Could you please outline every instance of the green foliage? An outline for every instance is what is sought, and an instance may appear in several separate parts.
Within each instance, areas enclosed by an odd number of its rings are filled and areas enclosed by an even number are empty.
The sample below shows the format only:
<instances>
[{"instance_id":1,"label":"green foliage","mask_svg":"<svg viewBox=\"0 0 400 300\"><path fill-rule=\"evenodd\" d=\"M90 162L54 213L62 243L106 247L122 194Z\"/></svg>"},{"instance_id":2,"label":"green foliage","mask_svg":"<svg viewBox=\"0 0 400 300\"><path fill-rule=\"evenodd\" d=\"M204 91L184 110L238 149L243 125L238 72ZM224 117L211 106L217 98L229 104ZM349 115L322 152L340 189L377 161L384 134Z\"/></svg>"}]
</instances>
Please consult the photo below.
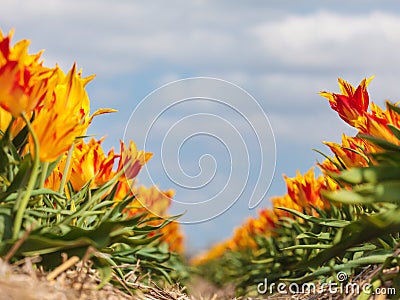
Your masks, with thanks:
<instances>
[{"instance_id":1,"label":"green foliage","mask_svg":"<svg viewBox=\"0 0 400 300\"><path fill-rule=\"evenodd\" d=\"M14 262L28 256L40 256L43 260L38 264L49 271L62 263L62 253L69 257L77 256L82 260L90 259L102 278L102 285L111 280L118 286L124 281L127 273L139 270L140 274L147 275L154 281L171 283L175 280L187 277L183 264L178 255L168 251L168 246L160 242L159 230L177 218L165 220L157 217L150 217L145 213L128 218L126 212L130 203L134 200L134 196L126 196L123 201L116 203L113 197L117 188L116 183L122 171L111 180L100 187L92 189L89 182L78 192L69 189L69 198L62 193L41 187L40 182L47 178L58 162L47 164L41 163L38 174L32 174L32 160L29 155L21 156L27 132L23 130L14 140L10 140L7 131L0 141L0 256L9 261ZM30 193L26 207L21 209L21 198ZM17 227L15 220L18 212L22 213L21 227ZM27 184L33 176L34 181L33 190L27 190ZM116 275L120 280L115 280Z\"/></svg>"},{"instance_id":2,"label":"green foliage","mask_svg":"<svg viewBox=\"0 0 400 300\"><path fill-rule=\"evenodd\" d=\"M368 167L346 169L342 167L340 173L329 174L342 188L336 191L322 193L323 197L331 202L330 209L322 210L315 208L313 215L282 207L280 209L290 213L294 218L281 218L272 236L254 236L258 250L245 249L225 252L222 257L199 266L198 271L208 276L211 281L222 286L228 283L235 284L239 295L257 295L257 285L267 278L269 283L292 282L300 283L321 280L335 280L337 272L345 272L349 275L358 273L367 266L376 265L380 266L379 272L372 278L371 283L374 288L381 286L388 282L396 289L400 289L400 280L399 271L388 274L385 270L400 266L399 251L397 250L400 240L400 147L387 141L363 135L363 138L382 148L381 152L371 155L375 163L369 163ZM391 125L390 129L400 139L399 129ZM361 294L359 299L366 299L366 294ZM368 155L361 153L363 157Z\"/></svg>"}]
</instances>

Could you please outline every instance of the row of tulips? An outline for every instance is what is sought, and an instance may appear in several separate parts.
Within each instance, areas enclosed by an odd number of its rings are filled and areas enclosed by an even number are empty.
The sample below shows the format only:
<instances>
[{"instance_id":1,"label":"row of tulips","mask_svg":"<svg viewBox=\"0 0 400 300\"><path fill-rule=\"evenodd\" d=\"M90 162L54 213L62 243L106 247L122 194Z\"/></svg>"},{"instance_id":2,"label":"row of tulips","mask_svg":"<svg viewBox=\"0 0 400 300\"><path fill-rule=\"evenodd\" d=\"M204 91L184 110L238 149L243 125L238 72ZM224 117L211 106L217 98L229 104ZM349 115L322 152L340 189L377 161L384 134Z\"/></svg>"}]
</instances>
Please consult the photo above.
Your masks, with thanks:
<instances>
[{"instance_id":1,"label":"row of tulips","mask_svg":"<svg viewBox=\"0 0 400 300\"><path fill-rule=\"evenodd\" d=\"M245 223L235 229L233 236L229 239L213 246L208 251L197 256L192 259L193 265L201 265L212 259L220 257L226 251L233 251L250 249L257 250L259 246L256 241L256 237L260 235L267 236L274 236L279 220L283 217L289 217L293 216L289 212L278 209L280 207L284 207L300 211L305 211L311 215L316 213L314 207L323 209L329 206L329 203L322 197L320 192L322 189L327 190L333 187L327 185L323 176L315 177L313 168L311 169L303 176L298 172L295 178L284 177L287 184L288 193L282 197L272 197L273 209L266 208L259 211L256 218L251 217L247 219Z\"/></svg>"},{"instance_id":2,"label":"row of tulips","mask_svg":"<svg viewBox=\"0 0 400 300\"><path fill-rule=\"evenodd\" d=\"M372 78L362 80L357 88L339 78L340 93L320 92L321 96L327 98L331 106L345 122L359 131L356 137L350 137L343 135L341 144L325 142L334 155L328 156L318 151L325 159L316 165L322 175L316 176L313 168L303 175L298 172L294 178L284 177L288 192L282 197L272 197L272 208L260 210L256 218L250 218L235 230L231 238L212 247L206 252L194 258L192 262L202 274L208 274L209 278L217 284L235 283L238 293L255 292L255 287L266 278L271 282L316 280L341 270L350 273L356 272L366 265L387 262L389 266L398 266L390 260L397 246L400 228L390 214L395 210L400 203L399 174L398 170L400 147L400 109L387 101L385 110L370 102L367 87ZM374 255L379 251L385 251L384 255ZM377 286L383 283L374 279Z\"/></svg>"},{"instance_id":3,"label":"row of tulips","mask_svg":"<svg viewBox=\"0 0 400 300\"><path fill-rule=\"evenodd\" d=\"M127 195L134 196L134 200L130 203L130 207L126 211L128 217L132 217L143 212L153 216L168 217L168 209L174 194L173 190L162 191L156 186L148 188L141 186L136 186L134 179L137 175L144 164L151 158L152 154L137 150L135 144L131 141L129 147L126 147L122 141L120 145L120 153L115 154L112 148L106 156L101 147L102 139L97 141L92 138L87 144L82 140L77 141L74 145L69 164L67 168L68 153L63 154L57 165L47 178L45 182L44 186L55 191L60 190L61 185L62 189L68 196L70 188L75 192L80 190L90 181L90 189L95 189L103 185L113 179L119 172L123 171L121 176L116 184L117 189L113 197L114 201L122 201ZM183 252L183 236L179 228L178 223L174 222L161 229L163 235L161 239L169 244L169 250L182 254ZM62 176L65 172L66 176ZM67 183L71 183L69 187Z\"/></svg>"},{"instance_id":4,"label":"row of tulips","mask_svg":"<svg viewBox=\"0 0 400 300\"><path fill-rule=\"evenodd\" d=\"M179 226L167 212L174 194L173 190L161 191L156 186L148 188L136 184L135 178L153 154L138 150L132 141L127 145L121 142L119 154L112 149L106 154L102 148L103 139L85 141L85 134L94 117L105 113L116 112L112 109L101 109L90 115L90 101L85 87L95 76L82 77L82 71L77 69L75 63L66 75L58 66L53 68L45 67L40 54L28 54L29 41L23 40L11 45L12 32L6 36L0 33L0 224L0 254L8 260L15 260L28 255L58 255L64 252L82 257L90 249L110 253L107 262L98 258L97 267L105 272L105 281L110 280L111 265L121 262L134 264L141 260L145 271L159 273L167 278L174 268L165 264L171 256L169 250L180 255L183 251L183 237ZM118 252L125 253L126 261L120 261L124 256L116 256ZM12 246L21 239L18 250ZM49 267L55 262L48 262ZM33 240L40 241L36 245Z\"/></svg>"}]
</instances>

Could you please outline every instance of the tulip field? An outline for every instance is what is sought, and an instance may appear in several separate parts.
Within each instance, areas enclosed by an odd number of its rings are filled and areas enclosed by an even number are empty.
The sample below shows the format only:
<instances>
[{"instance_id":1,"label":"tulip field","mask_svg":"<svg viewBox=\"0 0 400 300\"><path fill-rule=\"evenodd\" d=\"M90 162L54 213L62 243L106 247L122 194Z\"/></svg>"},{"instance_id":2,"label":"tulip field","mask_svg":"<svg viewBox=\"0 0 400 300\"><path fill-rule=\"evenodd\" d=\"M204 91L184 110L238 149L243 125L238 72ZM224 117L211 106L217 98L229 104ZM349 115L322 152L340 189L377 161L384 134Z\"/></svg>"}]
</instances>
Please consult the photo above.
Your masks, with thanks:
<instances>
[{"instance_id":1,"label":"tulip field","mask_svg":"<svg viewBox=\"0 0 400 300\"><path fill-rule=\"evenodd\" d=\"M57 276L68 270L86 268L96 283L94 289L101 290L110 285L130 299L192 299L197 277L221 291L228 287L234 292L225 298L256 299L277 296L322 296L335 299L371 299L383 294L388 298L396 298L396 291L400 291L399 261L400 222L400 105L387 101L384 108L378 106L369 97L367 88L374 78L363 79L357 87L339 78L339 92L320 92L321 97L343 121L358 131L356 136L342 135L342 143L323 142L325 151L316 151L317 163L304 174L298 172L294 178L283 176L287 189L281 197L271 197L272 207L260 209L257 216L249 218L233 228L231 237L216 244L206 251L190 258L185 257L184 240L178 217L168 213L175 191L137 185L135 178L153 155L137 148L134 142L124 143L106 153L102 147L103 138L88 137L86 132L93 120L106 113L117 113L112 107L90 112L90 100L85 88L95 76L84 77L75 64L66 73L58 67L47 67L41 58L41 53L33 54L28 52L29 40L12 41L12 32L7 35L0 32L0 256L2 261L14 267L29 259L33 269L50 275L61 266L66 266ZM179 286L179 296L168 291ZM298 288L307 283L307 293Z\"/></svg>"}]
</instances>

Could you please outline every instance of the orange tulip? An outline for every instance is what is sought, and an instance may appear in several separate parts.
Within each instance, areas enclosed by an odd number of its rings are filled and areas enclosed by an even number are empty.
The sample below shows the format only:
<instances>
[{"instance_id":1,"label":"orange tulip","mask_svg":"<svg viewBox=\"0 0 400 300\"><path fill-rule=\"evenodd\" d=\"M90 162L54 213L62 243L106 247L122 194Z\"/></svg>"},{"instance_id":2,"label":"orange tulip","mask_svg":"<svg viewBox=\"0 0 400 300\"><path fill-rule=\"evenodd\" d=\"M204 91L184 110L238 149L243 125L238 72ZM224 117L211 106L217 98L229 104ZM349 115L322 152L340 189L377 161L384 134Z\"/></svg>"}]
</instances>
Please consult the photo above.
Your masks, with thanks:
<instances>
[{"instance_id":1,"label":"orange tulip","mask_svg":"<svg viewBox=\"0 0 400 300\"><path fill-rule=\"evenodd\" d=\"M231 240L228 240L221 242L214 245L207 251L198 255L197 255L191 259L190 263L195 266L201 265L207 262L220 257L227 251L232 249L232 242Z\"/></svg>"},{"instance_id":2,"label":"orange tulip","mask_svg":"<svg viewBox=\"0 0 400 300\"><path fill-rule=\"evenodd\" d=\"M115 176L115 172L113 170L114 162L117 157L112 149L106 157L101 146L103 139L97 141L92 138L87 144L82 140L78 141L75 146L72 156L71 172L70 181L75 191L79 191L89 180L92 180L91 184L91 188L95 188L105 183L110 180Z\"/></svg>"},{"instance_id":3,"label":"orange tulip","mask_svg":"<svg viewBox=\"0 0 400 300\"><path fill-rule=\"evenodd\" d=\"M115 201L121 201L125 199L126 197L134 195L131 189L131 184L129 184L125 178L120 178L117 183L117 187L116 192L114 198ZM137 212L133 210L135 209L130 208L128 213L132 216L133 215Z\"/></svg>"},{"instance_id":4,"label":"orange tulip","mask_svg":"<svg viewBox=\"0 0 400 300\"><path fill-rule=\"evenodd\" d=\"M57 66L51 78L52 93L50 97L45 98L43 102L36 110L36 116L32 124L40 145L40 151L39 156L41 161L51 162L56 160L62 154L70 148L76 138L84 134L89 124L89 99L85 90L85 86L94 76L82 79L80 72L76 73L76 67L75 64L66 76ZM29 141L31 153L34 152L33 142L31 136Z\"/></svg>"},{"instance_id":5,"label":"orange tulip","mask_svg":"<svg viewBox=\"0 0 400 300\"><path fill-rule=\"evenodd\" d=\"M13 117L11 113L0 107L0 132L1 130L0 138L1 140L2 133L4 133L7 129L12 121L10 133L11 138L15 137L24 127L26 124L22 118L17 118L13 120Z\"/></svg>"},{"instance_id":6,"label":"orange tulip","mask_svg":"<svg viewBox=\"0 0 400 300\"><path fill-rule=\"evenodd\" d=\"M153 186L149 188L142 186L138 187L140 188L133 187L132 191L136 196L136 198L142 206L148 210L155 215L160 216L167 216L167 210L171 203L171 200L175 193L172 189L164 191L160 190L157 186Z\"/></svg>"},{"instance_id":7,"label":"orange tulip","mask_svg":"<svg viewBox=\"0 0 400 300\"><path fill-rule=\"evenodd\" d=\"M328 99L332 108L333 109L338 112L340 117L346 122L352 126L354 126L356 121L367 112L369 104L369 96L366 88L373 77L368 79L364 79L356 89L352 85L340 78L338 80L339 84L342 94L331 93L327 92L320 92L320 95Z\"/></svg>"},{"instance_id":8,"label":"orange tulip","mask_svg":"<svg viewBox=\"0 0 400 300\"><path fill-rule=\"evenodd\" d=\"M331 150L335 155L336 161L338 157L341 160L337 162L347 168L358 167L364 167L368 166L368 161L362 156L371 153L376 152L376 147L373 147L371 144L360 138L354 137L355 138L348 137L343 134L342 137L342 145L337 144L332 142L324 142ZM362 155L358 154L357 152L361 153Z\"/></svg>"},{"instance_id":9,"label":"orange tulip","mask_svg":"<svg viewBox=\"0 0 400 300\"><path fill-rule=\"evenodd\" d=\"M7 111L1 108L0 109L0 129L3 133L5 132L9 125L12 120L12 114Z\"/></svg>"},{"instance_id":10,"label":"orange tulip","mask_svg":"<svg viewBox=\"0 0 400 300\"><path fill-rule=\"evenodd\" d=\"M153 154L148 152L142 151L144 150L138 151L136 146L134 142L130 141L128 149L125 145L121 140L120 144L121 150L121 158L118 167L118 171L124 170L124 177L130 180L134 179L138 174L141 169L149 160Z\"/></svg>"},{"instance_id":11,"label":"orange tulip","mask_svg":"<svg viewBox=\"0 0 400 300\"><path fill-rule=\"evenodd\" d=\"M400 115L394 111L387 105L387 109L385 111L373 103L371 106L371 113L367 114L358 120L355 125L358 130L362 133L366 134L386 140L395 144L400 144L399 140L392 133L387 125L392 125L400 128Z\"/></svg>"},{"instance_id":12,"label":"orange tulip","mask_svg":"<svg viewBox=\"0 0 400 300\"><path fill-rule=\"evenodd\" d=\"M171 203L171 200L174 194L174 190L161 191L158 187L154 186L149 188L143 186L130 188L126 178L122 178L118 184L119 184L116 195L117 199L121 200L127 195L135 195L135 198L127 210L128 216L132 216L147 211L149 216L155 216L168 218L167 211ZM183 235L180 229L179 223L173 221L158 231L163 234L160 240L168 244L170 250L179 253L183 253ZM161 221L153 221L152 225L159 225Z\"/></svg>"},{"instance_id":13,"label":"orange tulip","mask_svg":"<svg viewBox=\"0 0 400 300\"><path fill-rule=\"evenodd\" d=\"M326 207L327 203L321 198L320 193L321 186L323 182L323 177L321 176L315 179L313 168L311 168L305 175L301 175L298 171L295 178L289 178L286 176L284 176L287 186L288 194L292 201L301 207L307 210L310 210L310 206L321 208Z\"/></svg>"},{"instance_id":14,"label":"orange tulip","mask_svg":"<svg viewBox=\"0 0 400 300\"><path fill-rule=\"evenodd\" d=\"M293 209L298 211L302 211L302 207L300 206L294 201L293 202L292 198L287 194L282 197L274 197L271 199L274 209L274 214L278 217L276 218L287 217L293 217L293 215L288 212L284 211L280 209L276 209L279 207L283 207Z\"/></svg>"},{"instance_id":15,"label":"orange tulip","mask_svg":"<svg viewBox=\"0 0 400 300\"><path fill-rule=\"evenodd\" d=\"M248 218L245 222L244 224L234 230L234 233L232 239L233 245L234 245L232 250L249 249L257 249L257 245L253 238L255 236L254 235L251 231L253 227L254 218Z\"/></svg>"},{"instance_id":16,"label":"orange tulip","mask_svg":"<svg viewBox=\"0 0 400 300\"><path fill-rule=\"evenodd\" d=\"M134 202L130 203L130 207L128 210L128 215L133 216L146 210L150 213L156 216L163 217L167 217L167 210L171 204L171 200L174 194L174 190L161 191L158 187L154 186L147 188L143 186L137 187L133 186L124 178L119 180L116 196L116 200L119 201L123 199L128 195L135 195Z\"/></svg>"},{"instance_id":17,"label":"orange tulip","mask_svg":"<svg viewBox=\"0 0 400 300\"><path fill-rule=\"evenodd\" d=\"M326 159L321 163L319 163L317 164L325 176L330 173L340 173L340 170L333 162L340 164L337 159L336 157L332 159L333 161L334 162L330 161L332 160Z\"/></svg>"},{"instance_id":18,"label":"orange tulip","mask_svg":"<svg viewBox=\"0 0 400 300\"><path fill-rule=\"evenodd\" d=\"M328 176L325 176L325 179L324 184L323 184L321 189L325 191L335 191L340 189L341 188L337 182L335 180Z\"/></svg>"},{"instance_id":19,"label":"orange tulip","mask_svg":"<svg viewBox=\"0 0 400 300\"><path fill-rule=\"evenodd\" d=\"M65 154L61 159L57 165L50 174L46 180L44 186L55 191L59 191L63 175L64 170L66 165L67 155ZM70 169L69 171L66 178L66 183L69 180L71 173Z\"/></svg>"},{"instance_id":20,"label":"orange tulip","mask_svg":"<svg viewBox=\"0 0 400 300\"><path fill-rule=\"evenodd\" d=\"M10 44L12 33L5 38L0 30L0 107L11 113L14 117L18 117L23 113L29 113L45 98L48 91L48 81L51 74L51 69L43 67L39 60L41 53L34 55L29 55L27 51L29 43L26 39L19 42L11 48Z\"/></svg>"}]
</instances>

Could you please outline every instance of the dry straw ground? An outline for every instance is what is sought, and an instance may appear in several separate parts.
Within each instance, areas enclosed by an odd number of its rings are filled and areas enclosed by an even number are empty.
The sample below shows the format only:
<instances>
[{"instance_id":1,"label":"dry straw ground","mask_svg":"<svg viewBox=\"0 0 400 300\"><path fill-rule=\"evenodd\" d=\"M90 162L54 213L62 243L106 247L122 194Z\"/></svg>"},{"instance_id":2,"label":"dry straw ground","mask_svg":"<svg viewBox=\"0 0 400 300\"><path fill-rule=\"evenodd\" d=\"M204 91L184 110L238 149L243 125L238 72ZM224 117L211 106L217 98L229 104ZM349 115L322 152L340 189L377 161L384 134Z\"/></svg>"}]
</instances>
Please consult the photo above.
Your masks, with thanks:
<instances>
[{"instance_id":1,"label":"dry straw ground","mask_svg":"<svg viewBox=\"0 0 400 300\"><path fill-rule=\"evenodd\" d=\"M96 288L99 283L99 278L94 270L87 266L82 266L81 262L71 258L50 274L34 267L35 260L40 258L32 258L12 265L0 260L0 300L81 300L96 299L119 300L221 300L234 299L238 300L253 299L269 299L273 300L286 299L310 300L329 299L343 299L347 300L356 299L357 295L351 293L346 295L338 293L333 295L327 289L322 292L311 294L285 295L276 295L253 298L234 298L234 288L219 289L201 278L195 277L189 285L190 297L185 293L185 289L175 286L165 289L159 288L153 283L135 281L128 284L136 290L136 294L131 294L127 288L125 292L107 283L101 290ZM359 274L350 279L352 283L362 284L370 281L380 268L374 267L369 267ZM369 298L377 300L386 299L387 295L376 295ZM391 270L397 273L398 270Z\"/></svg>"},{"instance_id":2,"label":"dry straw ground","mask_svg":"<svg viewBox=\"0 0 400 300\"><path fill-rule=\"evenodd\" d=\"M72 260L73 264L71 267L71 259L49 274L33 267L33 261L27 259L12 266L0 260L0 300L72 300L81 299L81 300L92 299L125 300L132 299L156 299L171 300L169 299L184 300L191 298L184 294L182 288L172 287L167 290L159 288L154 284L150 286L143 283L138 282L130 283L131 287L135 287L137 291L136 295L130 294L128 289L122 291L109 284L100 289L95 289L99 283L99 279L95 271L87 267L82 267L81 263Z\"/></svg>"}]
</instances>

